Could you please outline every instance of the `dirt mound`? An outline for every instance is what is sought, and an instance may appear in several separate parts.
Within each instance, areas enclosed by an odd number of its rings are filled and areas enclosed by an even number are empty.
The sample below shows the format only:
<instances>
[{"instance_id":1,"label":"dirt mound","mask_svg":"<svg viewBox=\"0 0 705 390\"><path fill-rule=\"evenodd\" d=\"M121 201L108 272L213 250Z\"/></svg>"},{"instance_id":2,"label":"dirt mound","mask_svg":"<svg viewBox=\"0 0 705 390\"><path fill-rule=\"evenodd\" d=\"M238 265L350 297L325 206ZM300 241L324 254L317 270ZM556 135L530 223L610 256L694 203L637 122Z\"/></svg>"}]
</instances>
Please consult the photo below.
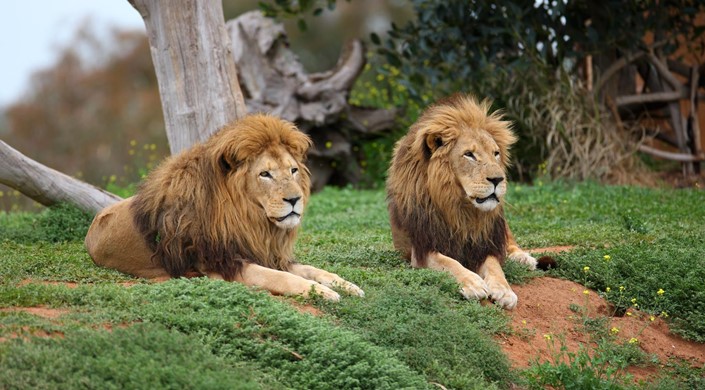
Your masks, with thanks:
<instances>
[{"instance_id":1,"label":"dirt mound","mask_svg":"<svg viewBox=\"0 0 705 390\"><path fill-rule=\"evenodd\" d=\"M632 316L613 317L613 310L611 305L594 291L574 282L546 277L535 278L527 284L511 286L520 299L517 307L510 312L514 334L497 340L515 368L526 368L533 360L551 361L551 357L560 347L560 340L564 339L565 346L569 352L576 352L581 344L589 348L595 345L590 343L589 336L579 319L584 315L579 312L587 308L587 317L608 317L608 329L615 328L617 337L627 342L631 340L638 344L640 348L648 354L656 354L661 362L666 362L670 356L684 359L698 366L705 364L705 345L684 340L670 333L667 325L660 317L653 320L649 316L630 309ZM648 368L636 368L628 370L637 378L642 378L656 374L658 367ZM554 351L550 351L548 338L554 341Z\"/></svg>"}]
</instances>

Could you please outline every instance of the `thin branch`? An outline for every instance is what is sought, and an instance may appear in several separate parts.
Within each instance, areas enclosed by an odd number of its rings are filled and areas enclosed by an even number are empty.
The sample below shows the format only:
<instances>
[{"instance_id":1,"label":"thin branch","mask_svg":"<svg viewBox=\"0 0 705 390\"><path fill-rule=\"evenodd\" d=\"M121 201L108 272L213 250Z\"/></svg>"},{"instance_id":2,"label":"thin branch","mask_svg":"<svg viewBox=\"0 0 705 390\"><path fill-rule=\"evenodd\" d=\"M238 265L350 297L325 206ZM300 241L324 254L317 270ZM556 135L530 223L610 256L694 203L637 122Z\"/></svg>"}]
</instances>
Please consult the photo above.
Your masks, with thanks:
<instances>
[{"instance_id":1,"label":"thin branch","mask_svg":"<svg viewBox=\"0 0 705 390\"><path fill-rule=\"evenodd\" d=\"M675 161L686 162L705 161L705 154L696 155L692 155L683 153L670 152L664 151L645 145L639 145L638 150L648 154L658 157Z\"/></svg>"},{"instance_id":2,"label":"thin branch","mask_svg":"<svg viewBox=\"0 0 705 390\"><path fill-rule=\"evenodd\" d=\"M663 102L664 103L675 101L688 97L681 91L671 91L667 92L661 92L620 96L616 97L615 101L617 106L622 106L632 104L642 104Z\"/></svg>"}]
</instances>

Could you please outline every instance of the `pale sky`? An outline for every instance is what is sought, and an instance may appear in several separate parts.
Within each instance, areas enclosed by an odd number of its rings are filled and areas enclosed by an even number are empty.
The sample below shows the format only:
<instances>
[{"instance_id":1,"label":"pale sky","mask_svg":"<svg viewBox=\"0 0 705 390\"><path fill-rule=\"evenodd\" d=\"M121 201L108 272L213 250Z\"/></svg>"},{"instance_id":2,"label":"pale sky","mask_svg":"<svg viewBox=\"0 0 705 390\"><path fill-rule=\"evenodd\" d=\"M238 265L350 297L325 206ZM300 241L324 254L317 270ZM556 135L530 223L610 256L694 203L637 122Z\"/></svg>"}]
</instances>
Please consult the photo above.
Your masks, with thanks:
<instances>
[{"instance_id":1,"label":"pale sky","mask_svg":"<svg viewBox=\"0 0 705 390\"><path fill-rule=\"evenodd\" d=\"M33 72L50 66L56 59L59 49L67 44L73 36L79 26L89 19L96 34L107 33L113 27L144 31L144 24L138 12L125 0L4 0L0 12L0 109L21 96L28 87L30 77Z\"/></svg>"}]
</instances>

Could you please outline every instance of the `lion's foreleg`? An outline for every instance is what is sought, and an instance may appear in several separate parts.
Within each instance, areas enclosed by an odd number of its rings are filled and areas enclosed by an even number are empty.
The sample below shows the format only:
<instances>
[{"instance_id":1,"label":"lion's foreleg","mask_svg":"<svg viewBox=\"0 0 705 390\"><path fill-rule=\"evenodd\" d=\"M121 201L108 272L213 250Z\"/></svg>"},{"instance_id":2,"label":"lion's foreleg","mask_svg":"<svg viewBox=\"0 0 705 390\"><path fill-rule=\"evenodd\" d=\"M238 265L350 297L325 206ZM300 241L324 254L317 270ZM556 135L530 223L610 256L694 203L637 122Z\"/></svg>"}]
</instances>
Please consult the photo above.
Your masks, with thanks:
<instances>
[{"instance_id":1,"label":"lion's foreleg","mask_svg":"<svg viewBox=\"0 0 705 390\"><path fill-rule=\"evenodd\" d=\"M461 294L467 299L483 299L488 297L489 290L487 285L483 279L477 274L469 270L454 259L437 252L430 252L425 259L418 259L414 250L412 248L411 261L412 266L418 268L423 264L428 268L449 273L455 278L460 285Z\"/></svg>"},{"instance_id":2,"label":"lion's foreleg","mask_svg":"<svg viewBox=\"0 0 705 390\"><path fill-rule=\"evenodd\" d=\"M499 261L495 256L488 256L484 263L480 267L478 271L479 275L484 279L489 289L489 296L495 303L507 309L512 309L516 306L518 298L511 288L505 277Z\"/></svg>"},{"instance_id":3,"label":"lion's foreleg","mask_svg":"<svg viewBox=\"0 0 705 390\"><path fill-rule=\"evenodd\" d=\"M537 264L537 260L527 252L521 249L518 245L507 223L506 227L507 245L507 257L511 260L524 264L528 265L532 269L536 269Z\"/></svg>"},{"instance_id":4,"label":"lion's foreleg","mask_svg":"<svg viewBox=\"0 0 705 390\"><path fill-rule=\"evenodd\" d=\"M297 263L292 263L289 268L289 272L295 275L302 277L306 279L315 281L325 286L332 288L340 288L353 295L364 296L364 292L356 285L343 279L335 273L328 272L309 265L305 265Z\"/></svg>"},{"instance_id":5,"label":"lion's foreleg","mask_svg":"<svg viewBox=\"0 0 705 390\"><path fill-rule=\"evenodd\" d=\"M331 289L321 284L287 272L276 270L251 263L244 263L241 273L236 276L235 281L242 283L246 285L265 289L276 295L299 295L308 296L312 290L326 299L333 301L340 301L340 295Z\"/></svg>"}]
</instances>

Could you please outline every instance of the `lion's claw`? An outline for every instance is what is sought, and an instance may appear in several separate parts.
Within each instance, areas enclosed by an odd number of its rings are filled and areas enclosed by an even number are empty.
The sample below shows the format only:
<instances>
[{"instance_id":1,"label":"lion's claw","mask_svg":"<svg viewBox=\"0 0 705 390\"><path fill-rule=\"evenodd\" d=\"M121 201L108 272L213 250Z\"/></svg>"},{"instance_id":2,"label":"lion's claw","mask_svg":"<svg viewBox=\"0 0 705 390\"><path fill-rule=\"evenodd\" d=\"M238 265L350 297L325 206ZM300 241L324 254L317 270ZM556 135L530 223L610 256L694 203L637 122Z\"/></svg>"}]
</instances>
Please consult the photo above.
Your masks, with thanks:
<instances>
[{"instance_id":1,"label":"lion's claw","mask_svg":"<svg viewBox=\"0 0 705 390\"><path fill-rule=\"evenodd\" d=\"M496 304L506 309L511 310L517 305L518 299L517 295L512 291L510 286L491 281L487 281L489 288L489 298Z\"/></svg>"},{"instance_id":2,"label":"lion's claw","mask_svg":"<svg viewBox=\"0 0 705 390\"><path fill-rule=\"evenodd\" d=\"M476 275L471 275L473 276L469 276L462 282L460 290L461 294L467 299L474 299L481 300L487 298L489 293L489 289L487 284L483 279Z\"/></svg>"},{"instance_id":3,"label":"lion's claw","mask_svg":"<svg viewBox=\"0 0 705 390\"><path fill-rule=\"evenodd\" d=\"M334 302L339 302L341 299L341 295L336 292L328 287L312 281L311 285L312 289L316 294L321 296L325 299ZM308 296L311 294L305 294Z\"/></svg>"}]
</instances>

